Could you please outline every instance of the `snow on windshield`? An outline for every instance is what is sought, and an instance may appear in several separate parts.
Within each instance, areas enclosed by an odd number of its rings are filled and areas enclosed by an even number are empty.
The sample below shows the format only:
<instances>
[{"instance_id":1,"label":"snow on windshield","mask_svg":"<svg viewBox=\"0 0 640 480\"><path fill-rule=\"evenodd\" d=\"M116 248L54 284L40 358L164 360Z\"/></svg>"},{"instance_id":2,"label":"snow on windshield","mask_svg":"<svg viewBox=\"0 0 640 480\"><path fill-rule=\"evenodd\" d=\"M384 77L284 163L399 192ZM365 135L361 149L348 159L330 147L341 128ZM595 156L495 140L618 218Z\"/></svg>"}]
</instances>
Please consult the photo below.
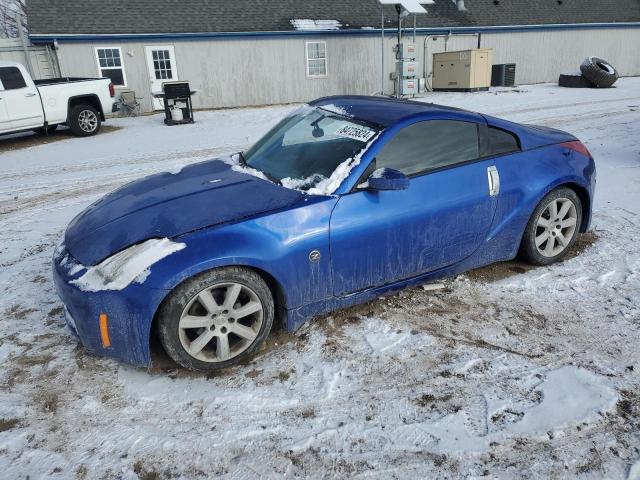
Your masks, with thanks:
<instances>
[{"instance_id":1,"label":"snow on windshield","mask_svg":"<svg viewBox=\"0 0 640 480\"><path fill-rule=\"evenodd\" d=\"M320 181L312 188L311 188L305 192L312 195L332 195L349 175L353 169L360 164L362 157L370 145L372 143L378 138L379 134L377 134L369 141L364 149L354 157L346 160L337 167L329 178L325 178ZM295 180L307 184L309 183L308 179ZM284 181L292 182L294 179L283 179L282 181L284 186Z\"/></svg>"},{"instance_id":2,"label":"snow on windshield","mask_svg":"<svg viewBox=\"0 0 640 480\"><path fill-rule=\"evenodd\" d=\"M246 154L248 166L238 154L219 159L230 165L233 170L270 181L276 181L285 188L297 190L313 195L332 195L361 161L363 155L379 135L378 131L366 125L344 118L328 115L326 111L345 117L350 117L344 108L333 105L325 105L318 107L304 105L295 109ZM340 158L340 153L330 142L341 142L344 157ZM327 168L326 159L333 160L336 164ZM319 165L310 167L301 161L303 160L312 165ZM325 162L323 172L321 163Z\"/></svg>"}]
</instances>

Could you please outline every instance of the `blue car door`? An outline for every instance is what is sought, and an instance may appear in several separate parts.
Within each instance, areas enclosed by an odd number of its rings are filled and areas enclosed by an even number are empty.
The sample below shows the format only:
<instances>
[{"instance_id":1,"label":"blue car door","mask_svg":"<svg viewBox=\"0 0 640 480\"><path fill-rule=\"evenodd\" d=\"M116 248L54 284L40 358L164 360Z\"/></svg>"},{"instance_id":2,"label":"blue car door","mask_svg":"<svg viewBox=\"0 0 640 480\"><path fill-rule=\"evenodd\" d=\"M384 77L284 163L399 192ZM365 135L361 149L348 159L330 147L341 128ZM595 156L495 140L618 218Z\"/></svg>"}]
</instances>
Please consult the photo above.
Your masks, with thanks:
<instances>
[{"instance_id":1,"label":"blue car door","mask_svg":"<svg viewBox=\"0 0 640 480\"><path fill-rule=\"evenodd\" d=\"M449 120L428 120L410 125L402 129L384 145L370 165L365 176L378 168L391 168L401 171L410 177L409 189L397 191L371 191L361 187L341 196L332 214L330 233L334 294L340 296L415 276L454 264L470 256L485 240L492 222L496 206L495 192L490 191L489 170L494 164L492 159L481 159L478 135L479 125L475 123Z\"/></svg>"}]
</instances>

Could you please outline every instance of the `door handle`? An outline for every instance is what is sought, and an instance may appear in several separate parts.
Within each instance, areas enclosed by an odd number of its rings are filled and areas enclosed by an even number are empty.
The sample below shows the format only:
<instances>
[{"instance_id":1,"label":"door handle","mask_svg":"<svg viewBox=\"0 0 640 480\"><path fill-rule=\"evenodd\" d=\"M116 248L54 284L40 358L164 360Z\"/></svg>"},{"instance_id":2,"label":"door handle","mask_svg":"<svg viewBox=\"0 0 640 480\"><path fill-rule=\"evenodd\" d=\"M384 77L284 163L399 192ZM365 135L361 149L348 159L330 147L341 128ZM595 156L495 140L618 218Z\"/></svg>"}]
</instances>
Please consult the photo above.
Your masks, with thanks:
<instances>
[{"instance_id":1,"label":"door handle","mask_svg":"<svg viewBox=\"0 0 640 480\"><path fill-rule=\"evenodd\" d=\"M36 93L27 93L26 92L25 97L32 97L36 96Z\"/></svg>"},{"instance_id":2,"label":"door handle","mask_svg":"<svg viewBox=\"0 0 640 480\"><path fill-rule=\"evenodd\" d=\"M498 195L500 190L500 179L498 171L495 166L491 166L487 168L488 181L489 185L489 190L490 196L494 197Z\"/></svg>"}]
</instances>

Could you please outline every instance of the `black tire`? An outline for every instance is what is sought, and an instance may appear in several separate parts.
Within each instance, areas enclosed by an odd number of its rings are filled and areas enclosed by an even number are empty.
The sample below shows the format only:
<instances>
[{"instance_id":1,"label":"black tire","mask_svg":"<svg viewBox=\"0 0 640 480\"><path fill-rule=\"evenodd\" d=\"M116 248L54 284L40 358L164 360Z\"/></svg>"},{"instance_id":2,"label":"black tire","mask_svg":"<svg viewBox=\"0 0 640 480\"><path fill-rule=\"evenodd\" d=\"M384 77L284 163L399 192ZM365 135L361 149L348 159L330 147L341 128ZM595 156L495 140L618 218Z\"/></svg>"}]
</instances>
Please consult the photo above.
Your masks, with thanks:
<instances>
[{"instance_id":1,"label":"black tire","mask_svg":"<svg viewBox=\"0 0 640 480\"><path fill-rule=\"evenodd\" d=\"M559 86L563 87L572 88L595 88L596 86L581 74L560 74L558 82Z\"/></svg>"},{"instance_id":2,"label":"black tire","mask_svg":"<svg viewBox=\"0 0 640 480\"><path fill-rule=\"evenodd\" d=\"M615 68L606 61L598 57L589 57L581 64L580 69L584 77L600 88L609 88L618 80L619 75Z\"/></svg>"},{"instance_id":3,"label":"black tire","mask_svg":"<svg viewBox=\"0 0 640 480\"><path fill-rule=\"evenodd\" d=\"M57 130L58 126L58 124L54 124L56 125L49 125L46 129L43 127L32 130L37 134L40 135L49 135L53 133Z\"/></svg>"},{"instance_id":4,"label":"black tire","mask_svg":"<svg viewBox=\"0 0 640 480\"><path fill-rule=\"evenodd\" d=\"M226 267L208 271L189 279L174 289L160 307L158 314L158 332L160 340L167 354L178 364L187 369L205 372L211 372L223 369L239 363L253 356L263 343L271 331L275 313L274 302L270 289L261 276L249 269L238 267ZM193 356L186 350L180 338L180 320L187 306L202 292L211 287L229 282L239 284L248 288L256 294L262 305L261 319L262 323L256 337L246 349L237 355L225 361L219 360L204 361ZM207 329L203 329L195 333L196 338Z\"/></svg>"},{"instance_id":5,"label":"black tire","mask_svg":"<svg viewBox=\"0 0 640 480\"><path fill-rule=\"evenodd\" d=\"M582 207L580 199L572 189L565 187L560 187L547 194L540 202L533 213L525 230L522 241L519 254L521 258L535 265L549 265L558 261L564 258L576 241L580 231L582 216ZM561 252L552 256L546 256L540 253L536 244L536 236L540 234L538 224L538 220L552 201L569 199L573 204L575 208L576 221L575 228L568 242Z\"/></svg>"},{"instance_id":6,"label":"black tire","mask_svg":"<svg viewBox=\"0 0 640 480\"><path fill-rule=\"evenodd\" d=\"M100 129L101 125L101 120L100 113L93 107L89 105L78 105L71 108L67 122L71 131L75 136L86 137L96 135Z\"/></svg>"}]
</instances>

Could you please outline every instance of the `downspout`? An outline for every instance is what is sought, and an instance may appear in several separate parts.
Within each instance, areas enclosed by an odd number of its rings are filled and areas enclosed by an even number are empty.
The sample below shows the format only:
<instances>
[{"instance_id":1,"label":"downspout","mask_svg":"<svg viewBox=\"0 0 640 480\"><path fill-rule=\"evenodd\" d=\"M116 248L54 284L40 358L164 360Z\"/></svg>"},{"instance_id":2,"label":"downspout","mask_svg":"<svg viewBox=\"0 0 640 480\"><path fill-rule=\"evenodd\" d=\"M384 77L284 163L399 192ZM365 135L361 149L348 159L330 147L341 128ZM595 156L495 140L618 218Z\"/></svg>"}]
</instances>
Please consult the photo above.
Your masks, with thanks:
<instances>
[{"instance_id":1,"label":"downspout","mask_svg":"<svg viewBox=\"0 0 640 480\"><path fill-rule=\"evenodd\" d=\"M385 53L384 55L385 47L385 36L384 13L384 8L381 4L381 95L384 96L385 84Z\"/></svg>"}]
</instances>

